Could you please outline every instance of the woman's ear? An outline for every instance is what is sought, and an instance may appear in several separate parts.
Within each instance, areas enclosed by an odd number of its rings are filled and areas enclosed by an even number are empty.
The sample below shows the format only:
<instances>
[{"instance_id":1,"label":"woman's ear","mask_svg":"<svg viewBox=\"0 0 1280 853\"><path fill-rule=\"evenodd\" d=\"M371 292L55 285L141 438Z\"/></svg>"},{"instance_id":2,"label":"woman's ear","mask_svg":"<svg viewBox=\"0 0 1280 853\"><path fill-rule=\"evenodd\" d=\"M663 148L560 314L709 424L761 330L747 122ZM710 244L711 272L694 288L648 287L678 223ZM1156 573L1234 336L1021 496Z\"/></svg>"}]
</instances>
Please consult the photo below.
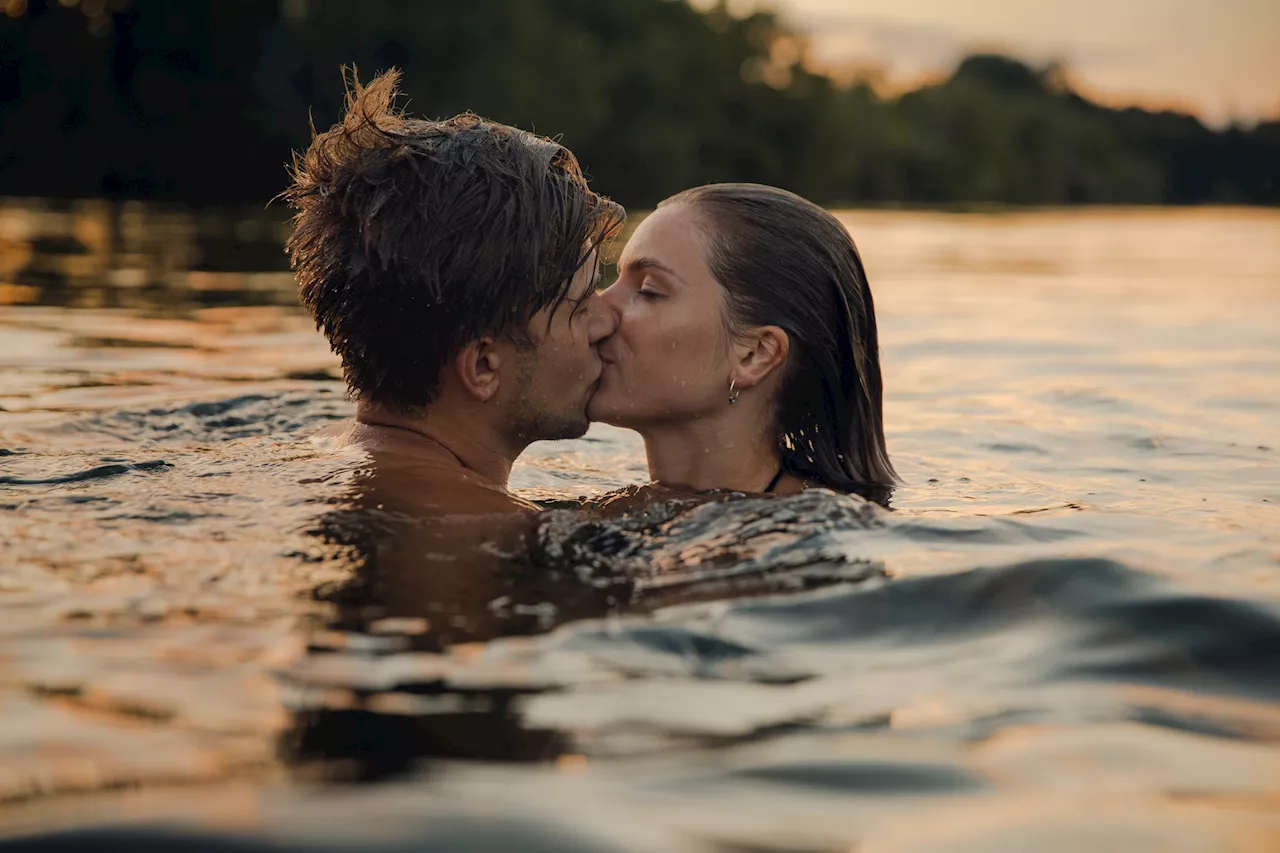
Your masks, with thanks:
<instances>
[{"instance_id":1,"label":"woman's ear","mask_svg":"<svg viewBox=\"0 0 1280 853\"><path fill-rule=\"evenodd\" d=\"M750 388L762 382L785 363L789 350L789 337L785 331L776 326L761 326L752 330L741 343L739 350L739 361L732 375L738 388Z\"/></svg>"},{"instance_id":2,"label":"woman's ear","mask_svg":"<svg viewBox=\"0 0 1280 853\"><path fill-rule=\"evenodd\" d=\"M464 346L454 358L454 370L463 389L480 402L487 402L495 396L499 388L500 380L499 372L502 359L497 350L494 339L489 337L482 337Z\"/></svg>"}]
</instances>

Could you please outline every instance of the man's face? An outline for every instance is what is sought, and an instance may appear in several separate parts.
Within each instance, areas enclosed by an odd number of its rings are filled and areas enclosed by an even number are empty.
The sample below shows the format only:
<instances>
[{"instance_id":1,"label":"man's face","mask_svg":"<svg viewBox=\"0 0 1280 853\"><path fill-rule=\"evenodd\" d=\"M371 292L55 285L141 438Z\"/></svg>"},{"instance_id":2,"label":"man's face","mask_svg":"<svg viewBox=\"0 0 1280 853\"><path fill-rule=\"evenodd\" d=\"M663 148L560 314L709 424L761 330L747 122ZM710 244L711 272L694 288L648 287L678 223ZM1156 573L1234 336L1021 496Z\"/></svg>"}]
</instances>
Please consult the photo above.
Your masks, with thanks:
<instances>
[{"instance_id":1,"label":"man's face","mask_svg":"<svg viewBox=\"0 0 1280 853\"><path fill-rule=\"evenodd\" d=\"M601 365L596 344L613 333L614 321L612 313L603 306L595 290L598 274L597 256L593 253L574 276L566 299L554 309L543 309L530 320L528 331L535 347L515 349L517 393L507 417L515 438L525 443L537 440L575 438L585 434L589 424L585 410L600 377Z\"/></svg>"}]
</instances>

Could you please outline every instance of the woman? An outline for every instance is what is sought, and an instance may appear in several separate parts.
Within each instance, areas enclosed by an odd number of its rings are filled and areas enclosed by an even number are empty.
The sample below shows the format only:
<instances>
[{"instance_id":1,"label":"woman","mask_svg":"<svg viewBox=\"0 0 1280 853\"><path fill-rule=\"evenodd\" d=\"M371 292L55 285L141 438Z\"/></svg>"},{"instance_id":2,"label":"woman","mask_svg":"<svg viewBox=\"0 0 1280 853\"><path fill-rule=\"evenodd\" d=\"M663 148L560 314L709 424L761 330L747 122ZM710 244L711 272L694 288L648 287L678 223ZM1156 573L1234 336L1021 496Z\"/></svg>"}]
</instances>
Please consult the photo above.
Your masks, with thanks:
<instances>
[{"instance_id":1,"label":"woman","mask_svg":"<svg viewBox=\"0 0 1280 853\"><path fill-rule=\"evenodd\" d=\"M886 452L882 420L882 386L873 300L857 249L845 229L825 210L787 191L754 184L717 184L687 190L662 202L637 228L619 260L619 279L601 295L618 322L617 332L599 346L604 369L588 410L591 419L634 429L643 436L653 481L690 487L790 494L814 485L882 500L897 478Z\"/></svg>"}]
</instances>

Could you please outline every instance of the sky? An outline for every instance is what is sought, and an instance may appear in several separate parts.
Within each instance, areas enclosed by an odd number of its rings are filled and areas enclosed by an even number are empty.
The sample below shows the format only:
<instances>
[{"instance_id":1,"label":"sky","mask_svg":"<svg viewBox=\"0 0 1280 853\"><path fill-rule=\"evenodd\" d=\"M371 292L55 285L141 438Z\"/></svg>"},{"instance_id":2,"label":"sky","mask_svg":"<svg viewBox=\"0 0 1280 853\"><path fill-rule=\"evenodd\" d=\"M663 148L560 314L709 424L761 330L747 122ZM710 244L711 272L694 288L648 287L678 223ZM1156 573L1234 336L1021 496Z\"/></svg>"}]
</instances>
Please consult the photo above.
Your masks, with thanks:
<instances>
[{"instance_id":1,"label":"sky","mask_svg":"<svg viewBox=\"0 0 1280 853\"><path fill-rule=\"evenodd\" d=\"M1280 118L1280 0L760 0L738 0L737 7L756 5L780 10L792 24L810 35L812 55L822 67L882 67L890 83L905 86L952 68L959 58L976 50L996 50L1037 62L1058 59L1066 62L1074 84L1085 94L1109 104L1177 108L1195 113L1216 126L1237 119Z\"/></svg>"}]
</instances>

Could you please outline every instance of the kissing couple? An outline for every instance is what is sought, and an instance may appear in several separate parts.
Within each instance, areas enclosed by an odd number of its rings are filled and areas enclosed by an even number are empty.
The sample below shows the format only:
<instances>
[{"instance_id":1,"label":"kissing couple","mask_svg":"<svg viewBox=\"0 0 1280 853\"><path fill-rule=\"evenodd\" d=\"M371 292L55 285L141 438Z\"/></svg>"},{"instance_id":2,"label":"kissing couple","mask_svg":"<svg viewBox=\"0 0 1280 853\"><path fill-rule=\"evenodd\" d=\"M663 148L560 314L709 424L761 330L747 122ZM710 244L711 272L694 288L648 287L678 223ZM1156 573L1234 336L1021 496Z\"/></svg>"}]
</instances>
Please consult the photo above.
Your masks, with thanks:
<instances>
[{"instance_id":1,"label":"kissing couple","mask_svg":"<svg viewBox=\"0 0 1280 853\"><path fill-rule=\"evenodd\" d=\"M352 79L342 122L315 137L295 162L292 185L283 194L298 212L287 248L304 303L341 361L346 383L357 405L355 421L334 438L337 446L365 454L378 468L380 494L411 514L430 516L525 512L539 508L506 490L513 461L534 440L579 438L593 420L636 430L644 440L651 481L658 487L788 495L814 487L875 497L897 480L885 448L877 328L871 292L858 251L844 227L822 208L788 191L756 184L714 184L688 189L665 200L635 228L619 258L616 282L599 291L602 248L623 228L625 210L591 189L573 153L555 142L469 113L440 121L410 119L396 107L398 72L390 71L365 86Z\"/></svg>"}]
</instances>

